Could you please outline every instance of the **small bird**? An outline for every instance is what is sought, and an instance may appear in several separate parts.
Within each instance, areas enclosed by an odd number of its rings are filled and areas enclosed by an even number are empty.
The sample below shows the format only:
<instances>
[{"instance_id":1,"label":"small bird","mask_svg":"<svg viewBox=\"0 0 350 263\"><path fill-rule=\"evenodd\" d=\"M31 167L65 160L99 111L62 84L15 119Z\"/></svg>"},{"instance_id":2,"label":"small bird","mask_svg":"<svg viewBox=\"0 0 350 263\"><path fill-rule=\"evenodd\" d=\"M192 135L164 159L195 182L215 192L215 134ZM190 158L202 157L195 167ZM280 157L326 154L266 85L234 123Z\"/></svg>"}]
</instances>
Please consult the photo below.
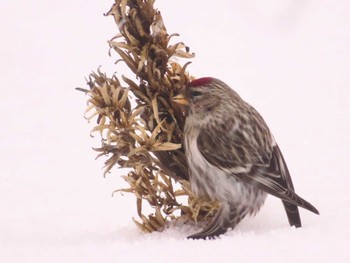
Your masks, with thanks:
<instances>
[{"instance_id":1,"label":"small bird","mask_svg":"<svg viewBox=\"0 0 350 263\"><path fill-rule=\"evenodd\" d=\"M278 146L267 125L258 112L225 83L215 78L206 77L193 80L180 94L172 98L174 102L186 105L186 116L184 130L184 145L189 171L189 177L192 190L197 197L206 197L220 202L220 207L213 219L205 229L187 238L198 239L214 238L226 232L229 228L233 228L247 215L256 214L264 203L266 196L270 194L281 199L291 226L301 227L301 223L298 206L317 214L320 214L315 207L295 193L293 184L286 163Z\"/></svg>"}]
</instances>

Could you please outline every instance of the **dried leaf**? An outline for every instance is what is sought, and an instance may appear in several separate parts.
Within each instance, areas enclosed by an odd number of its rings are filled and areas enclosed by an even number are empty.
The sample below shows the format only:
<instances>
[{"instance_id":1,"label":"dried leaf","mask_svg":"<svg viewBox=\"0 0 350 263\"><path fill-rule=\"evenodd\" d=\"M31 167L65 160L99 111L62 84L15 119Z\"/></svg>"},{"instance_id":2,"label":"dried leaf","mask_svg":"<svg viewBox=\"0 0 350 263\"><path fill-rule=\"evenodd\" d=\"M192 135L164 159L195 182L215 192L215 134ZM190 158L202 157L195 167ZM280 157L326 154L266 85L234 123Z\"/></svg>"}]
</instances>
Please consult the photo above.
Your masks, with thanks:
<instances>
[{"instance_id":1,"label":"dried leaf","mask_svg":"<svg viewBox=\"0 0 350 263\"><path fill-rule=\"evenodd\" d=\"M181 144L177 144L169 142L164 142L166 143L156 143L152 145L152 151L171 151L176 150L181 148L182 146Z\"/></svg>"}]
</instances>

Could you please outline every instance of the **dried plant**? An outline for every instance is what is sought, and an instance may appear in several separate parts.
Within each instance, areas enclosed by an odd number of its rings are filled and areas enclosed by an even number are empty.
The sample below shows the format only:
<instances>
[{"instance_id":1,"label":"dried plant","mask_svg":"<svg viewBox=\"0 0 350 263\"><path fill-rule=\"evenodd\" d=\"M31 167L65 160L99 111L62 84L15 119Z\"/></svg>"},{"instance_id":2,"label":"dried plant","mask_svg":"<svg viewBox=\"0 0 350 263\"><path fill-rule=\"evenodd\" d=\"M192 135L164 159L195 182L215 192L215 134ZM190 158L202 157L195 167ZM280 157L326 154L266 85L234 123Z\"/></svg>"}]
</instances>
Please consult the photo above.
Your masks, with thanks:
<instances>
[{"instance_id":1,"label":"dried plant","mask_svg":"<svg viewBox=\"0 0 350 263\"><path fill-rule=\"evenodd\" d=\"M135 194L138 214L141 219L141 223L134 220L139 227L146 232L161 231L168 222L174 219L192 220L200 222L212 217L218 207L218 203L200 199L194 197L190 188L186 161L182 144L182 131L184 124L184 118L183 109L173 103L171 98L179 92L192 79L186 71L187 63L183 66L173 60L172 57L190 58L194 56L183 43L170 44L170 39L178 34L169 35L166 30L160 12L153 8L154 0L117 0L106 15L113 16L121 34L108 41L110 48L118 54L123 62L131 69L139 83L137 84L129 78L122 76L123 85L115 74L110 78L103 74L99 69L91 74L88 81L89 89L78 89L86 92L89 96L88 105L86 112L88 121L97 117L97 125L93 128L92 133L98 132L102 139L102 147L94 149L99 152L99 156L107 156L105 175L116 165L126 168L131 168L130 172L122 177L129 184L129 188L116 190ZM145 201L154 209L154 213L146 216L142 213L142 206ZM187 197L187 204L178 201L180 196Z\"/></svg>"}]
</instances>

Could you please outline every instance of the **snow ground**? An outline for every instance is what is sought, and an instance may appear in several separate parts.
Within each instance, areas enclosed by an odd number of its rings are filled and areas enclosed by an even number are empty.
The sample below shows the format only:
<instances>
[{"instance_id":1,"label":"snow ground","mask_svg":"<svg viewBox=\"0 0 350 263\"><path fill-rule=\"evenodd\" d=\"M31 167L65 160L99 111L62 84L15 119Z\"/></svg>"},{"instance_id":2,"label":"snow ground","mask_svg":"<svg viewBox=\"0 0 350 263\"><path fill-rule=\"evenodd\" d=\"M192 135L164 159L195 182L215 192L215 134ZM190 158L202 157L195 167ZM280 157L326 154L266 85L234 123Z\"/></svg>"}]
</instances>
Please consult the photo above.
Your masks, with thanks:
<instances>
[{"instance_id":1,"label":"snow ground","mask_svg":"<svg viewBox=\"0 0 350 263\"><path fill-rule=\"evenodd\" d=\"M0 4L1 54L0 139L0 262L189 262L350 262L349 249L350 238L349 151L350 104L349 100L350 68L350 5L348 1L238 0L221 0L215 5L208 1L172 1L158 0L156 4L162 12L168 31L181 33L181 38L198 55L189 68L194 76L216 76L231 85L264 116L279 143L289 166L298 193L311 202L320 210L320 217L301 210L304 227L298 230L289 227L280 202L271 197L257 217L246 220L234 230L214 241L192 241L184 238L196 229L190 226L174 226L162 233L142 234L130 220L135 213L133 196L111 195L112 191L126 185L119 177L120 171L116 169L105 179L102 175L103 160L94 161L95 154L90 148L99 144L88 136L92 126L83 119L86 97L73 89L85 85L84 77L99 66L108 73L128 74L121 65L113 66L117 56L108 57L107 40L117 33L112 18L102 16L109 8L113 1L78 0L74 1L16 1L2 0Z\"/></svg>"}]
</instances>

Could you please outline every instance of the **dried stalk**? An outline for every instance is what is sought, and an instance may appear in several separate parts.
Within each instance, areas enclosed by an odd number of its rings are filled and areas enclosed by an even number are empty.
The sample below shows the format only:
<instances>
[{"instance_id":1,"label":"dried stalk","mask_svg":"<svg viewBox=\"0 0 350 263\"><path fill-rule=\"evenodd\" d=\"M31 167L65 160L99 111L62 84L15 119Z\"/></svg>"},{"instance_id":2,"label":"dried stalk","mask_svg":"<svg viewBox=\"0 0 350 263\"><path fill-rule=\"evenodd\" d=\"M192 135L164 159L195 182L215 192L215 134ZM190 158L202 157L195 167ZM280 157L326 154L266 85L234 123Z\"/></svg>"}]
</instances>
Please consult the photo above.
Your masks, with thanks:
<instances>
[{"instance_id":1,"label":"dried stalk","mask_svg":"<svg viewBox=\"0 0 350 263\"><path fill-rule=\"evenodd\" d=\"M124 76L120 77L127 86L123 87L117 76L108 77L99 70L91 73L88 80L89 90L79 89L86 92L89 96L88 105L86 112L88 121L97 118L97 124L92 131L100 134L102 141L102 147L94 149L99 152L98 156L108 156L105 165L105 175L116 165L133 169L122 178L129 184L129 188L116 190L135 194L138 214L142 222L134 221L144 232L161 231L169 220L176 219L192 220L198 222L204 221L213 216L218 206L218 202L210 202L194 197L190 189L187 167L182 141L184 121L183 109L173 103L171 98L181 90L192 79L186 71L187 63L183 66L170 59L174 57L189 58L195 57L183 43L170 44L170 39L178 34L169 35L166 30L160 12L153 8L154 0L116 0L114 5L106 15L114 17L120 33L108 42L111 47L133 72L138 80L138 84ZM154 209L154 213L147 216L143 215L142 206L145 200ZM182 204L177 200L181 196L188 196L188 204Z\"/></svg>"}]
</instances>

